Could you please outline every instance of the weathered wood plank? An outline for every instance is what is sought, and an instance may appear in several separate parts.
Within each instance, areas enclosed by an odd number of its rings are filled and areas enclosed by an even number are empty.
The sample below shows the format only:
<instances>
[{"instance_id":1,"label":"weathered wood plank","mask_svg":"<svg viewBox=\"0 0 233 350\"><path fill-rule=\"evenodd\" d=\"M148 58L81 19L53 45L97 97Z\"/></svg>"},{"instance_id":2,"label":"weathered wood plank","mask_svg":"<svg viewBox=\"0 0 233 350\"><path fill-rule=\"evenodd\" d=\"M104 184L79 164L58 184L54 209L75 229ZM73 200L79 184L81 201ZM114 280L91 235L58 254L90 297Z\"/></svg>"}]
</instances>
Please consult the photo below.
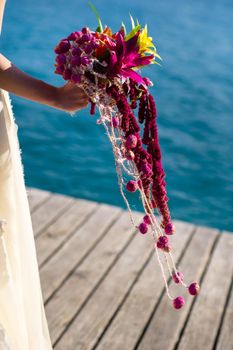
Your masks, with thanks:
<instances>
[{"instance_id":1,"label":"weathered wood plank","mask_svg":"<svg viewBox=\"0 0 233 350\"><path fill-rule=\"evenodd\" d=\"M30 209L31 213L41 205L45 202L46 198L47 200L51 194L50 192L37 189L31 188L27 188L27 193Z\"/></svg>"},{"instance_id":2,"label":"weathered wood plank","mask_svg":"<svg viewBox=\"0 0 233 350\"><path fill-rule=\"evenodd\" d=\"M69 350L77 349L82 350L88 350L93 348L104 331L117 310L123 302L148 260L153 250L153 245L151 237L145 236L138 234L136 239L133 239L127 248L113 267L107 276L92 295L85 306L78 315L59 342L55 345L55 350L60 350L64 349Z\"/></svg>"},{"instance_id":3,"label":"weathered wood plank","mask_svg":"<svg viewBox=\"0 0 233 350\"><path fill-rule=\"evenodd\" d=\"M73 232L79 228L98 207L98 203L84 200L76 200L71 207L60 215L58 219L46 228L36 239L36 245L39 265L41 266L65 241L69 239Z\"/></svg>"},{"instance_id":4,"label":"weathered wood plank","mask_svg":"<svg viewBox=\"0 0 233 350\"><path fill-rule=\"evenodd\" d=\"M102 350L108 349L115 350L129 350L134 349L140 336L143 332L145 326L149 320L152 313L157 303L160 296L164 291L164 285L159 267L154 257L152 258L133 288L127 299L100 342L97 347L97 349ZM191 238L194 230L194 226L177 221L176 226L178 234L176 235L173 246L175 262L179 259L181 255ZM154 349L156 342L154 342L151 347L147 347L147 349ZM158 349L168 349L165 347L158 347Z\"/></svg>"},{"instance_id":5,"label":"weathered wood plank","mask_svg":"<svg viewBox=\"0 0 233 350\"><path fill-rule=\"evenodd\" d=\"M120 208L101 204L98 209L82 227L75 232L75 233L49 261L41 268L41 280L44 299L46 302L54 292L72 272L80 262L90 251L98 241L100 239L106 234L106 231L122 211Z\"/></svg>"},{"instance_id":6,"label":"weathered wood plank","mask_svg":"<svg viewBox=\"0 0 233 350\"><path fill-rule=\"evenodd\" d=\"M84 261L57 292L46 306L46 311L48 322L50 326L50 334L53 344L55 343L71 321L81 308L103 277L115 262L119 255L128 243L133 237L131 233L135 230L131 227L128 212L124 212L110 229L107 235L101 240Z\"/></svg>"},{"instance_id":7,"label":"weathered wood plank","mask_svg":"<svg viewBox=\"0 0 233 350\"><path fill-rule=\"evenodd\" d=\"M181 295L185 297L186 301L186 305L181 310L177 311L172 308L171 301L164 295L156 311L142 340L137 348L140 350L153 349L155 343L159 350L160 349L172 350L179 338L179 335L189 312L193 299L182 286L170 283L172 295L176 296ZM198 280L199 281L208 261L212 248L219 231L206 228L199 227L196 232L187 250L180 263L181 269L185 277L189 278L191 277L194 281ZM204 239L205 244L202 243Z\"/></svg>"},{"instance_id":8,"label":"weathered wood plank","mask_svg":"<svg viewBox=\"0 0 233 350\"><path fill-rule=\"evenodd\" d=\"M200 294L195 303L191 314L178 347L179 350L194 349L200 349L211 350L213 347L218 329L226 298L231 282L233 270L233 261L232 257L233 245L233 236L229 234L221 234L219 241L214 252L209 266L202 284L202 289Z\"/></svg>"},{"instance_id":9,"label":"weathered wood plank","mask_svg":"<svg viewBox=\"0 0 233 350\"><path fill-rule=\"evenodd\" d=\"M232 350L233 348L233 288L231 288L231 292L228 304L227 305L226 313L223 322L220 332L220 334L217 345L217 350Z\"/></svg>"},{"instance_id":10,"label":"weathered wood plank","mask_svg":"<svg viewBox=\"0 0 233 350\"><path fill-rule=\"evenodd\" d=\"M73 204L75 200L73 198L62 195L54 194L52 194L45 203L32 213L32 221L34 233L35 236L39 235L45 228L61 215L62 212L66 210L69 206Z\"/></svg>"}]
</instances>

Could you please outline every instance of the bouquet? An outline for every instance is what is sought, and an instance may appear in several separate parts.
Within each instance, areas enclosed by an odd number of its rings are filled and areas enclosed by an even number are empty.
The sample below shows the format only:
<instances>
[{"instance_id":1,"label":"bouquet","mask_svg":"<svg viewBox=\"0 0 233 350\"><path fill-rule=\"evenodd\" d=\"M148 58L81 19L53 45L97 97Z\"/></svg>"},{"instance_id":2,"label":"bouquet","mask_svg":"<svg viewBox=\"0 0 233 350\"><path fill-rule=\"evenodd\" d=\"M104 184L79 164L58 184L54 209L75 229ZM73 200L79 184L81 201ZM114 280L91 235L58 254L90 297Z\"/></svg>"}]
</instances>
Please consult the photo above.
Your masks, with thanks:
<instances>
[{"instance_id":1,"label":"bouquet","mask_svg":"<svg viewBox=\"0 0 233 350\"><path fill-rule=\"evenodd\" d=\"M175 230L167 204L168 200L166 189L165 174L162 164L158 134L156 105L154 99L149 90L153 83L146 77L142 77L140 70L145 66L156 64L160 58L153 43L152 38L148 36L147 26L143 27L131 17L132 29L128 34L124 25L115 33L107 26L103 27L96 9L91 5L97 16L98 22L98 28L94 31L85 26L81 31L74 31L66 38L61 40L55 48L56 57L55 72L83 89L89 97L91 115L95 114L95 110L97 106L100 117L96 123L102 124L112 146L120 191L129 211L131 222L142 235L150 231L153 239L155 252L160 266L168 297L172 300L174 308L179 309L185 304L183 296L172 297L170 293L162 262L161 255L165 256L165 263L174 283L180 283L188 290L191 295L197 295L199 291L199 286L196 282L185 284L182 272L176 269L169 240L169 236L174 234ZM126 191L133 192L139 192L145 214L141 222L136 226L127 196ZM154 216L156 210L158 215Z\"/></svg>"}]
</instances>

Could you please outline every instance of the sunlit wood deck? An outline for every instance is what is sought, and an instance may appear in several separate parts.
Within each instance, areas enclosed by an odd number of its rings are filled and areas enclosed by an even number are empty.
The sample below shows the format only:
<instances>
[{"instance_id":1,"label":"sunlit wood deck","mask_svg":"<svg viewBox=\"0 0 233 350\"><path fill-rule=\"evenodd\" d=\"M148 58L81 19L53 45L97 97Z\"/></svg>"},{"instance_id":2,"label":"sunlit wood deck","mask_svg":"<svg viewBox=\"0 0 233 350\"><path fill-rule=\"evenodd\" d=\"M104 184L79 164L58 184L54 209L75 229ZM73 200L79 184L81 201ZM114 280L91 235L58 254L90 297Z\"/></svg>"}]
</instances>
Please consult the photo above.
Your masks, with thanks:
<instances>
[{"instance_id":1,"label":"sunlit wood deck","mask_svg":"<svg viewBox=\"0 0 233 350\"><path fill-rule=\"evenodd\" d=\"M55 350L85 350L89 349L108 350L197 350L233 350L233 289L232 285L233 267L233 234L228 233L205 227L199 227L183 222L176 222L177 232L173 242L174 258L188 279L201 281L201 292L197 299L187 295L185 307L177 312L172 308L170 300L166 297L158 265L152 253L153 244L149 235L136 234L131 226L127 212L117 207L64 196L30 188L28 192L33 223L44 301L52 342ZM179 287L175 286L175 295L180 295ZM142 214L135 213L137 218L142 218Z\"/></svg>"}]
</instances>

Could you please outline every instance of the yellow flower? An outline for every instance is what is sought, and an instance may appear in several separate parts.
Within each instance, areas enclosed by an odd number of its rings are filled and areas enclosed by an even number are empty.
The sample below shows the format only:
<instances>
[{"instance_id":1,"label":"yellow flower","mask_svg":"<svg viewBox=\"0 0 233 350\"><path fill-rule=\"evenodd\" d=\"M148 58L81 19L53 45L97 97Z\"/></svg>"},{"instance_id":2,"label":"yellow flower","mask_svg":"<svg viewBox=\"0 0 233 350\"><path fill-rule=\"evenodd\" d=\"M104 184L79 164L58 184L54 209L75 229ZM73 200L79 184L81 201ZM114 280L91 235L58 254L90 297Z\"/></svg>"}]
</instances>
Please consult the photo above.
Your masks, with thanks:
<instances>
[{"instance_id":1,"label":"yellow flower","mask_svg":"<svg viewBox=\"0 0 233 350\"><path fill-rule=\"evenodd\" d=\"M110 37L113 37L112 30L108 27L106 25L103 31L103 33Z\"/></svg>"},{"instance_id":2,"label":"yellow flower","mask_svg":"<svg viewBox=\"0 0 233 350\"><path fill-rule=\"evenodd\" d=\"M148 37L148 32L147 25L145 25L145 26L140 33L138 38L139 52L140 53L144 56L146 55L144 54L152 54L156 57L160 59L162 58L158 55L158 54L152 40L152 37ZM156 63L155 61L154 63Z\"/></svg>"}]
</instances>

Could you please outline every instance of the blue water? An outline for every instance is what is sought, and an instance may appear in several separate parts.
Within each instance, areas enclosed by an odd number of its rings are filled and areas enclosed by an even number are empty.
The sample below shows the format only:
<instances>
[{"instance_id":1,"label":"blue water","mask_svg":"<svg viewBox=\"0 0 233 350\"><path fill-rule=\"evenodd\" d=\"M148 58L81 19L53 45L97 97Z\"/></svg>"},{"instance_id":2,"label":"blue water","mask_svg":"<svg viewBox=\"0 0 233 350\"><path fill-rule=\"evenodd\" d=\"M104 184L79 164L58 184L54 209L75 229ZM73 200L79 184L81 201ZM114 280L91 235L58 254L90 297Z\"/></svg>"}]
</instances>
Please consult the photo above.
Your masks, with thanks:
<instances>
[{"instance_id":1,"label":"blue water","mask_svg":"<svg viewBox=\"0 0 233 350\"><path fill-rule=\"evenodd\" d=\"M181 0L108 1L103 0L95 3L102 15L102 21L109 24L116 31L122 20L129 25L128 12L139 19L141 23L147 23L163 61L162 67L154 66L144 72L156 83L153 89L159 113L159 129L171 211L174 218L233 231L233 120L233 28L232 24L233 12L233 2L225 0L218 1L202 0L193 1ZM27 185L125 207L124 203L119 193L111 149L102 127L95 124L95 119L88 116L88 109L78 113L75 118L70 118L68 114L12 96L15 114L18 125ZM54 55L53 48L59 39L87 24L94 29L96 25L95 17L84 0L56 1L8 0L1 42L1 51L19 67L34 76L56 85L64 83L61 78L53 74ZM134 194L130 199L135 209L140 209L139 201Z\"/></svg>"}]
</instances>

